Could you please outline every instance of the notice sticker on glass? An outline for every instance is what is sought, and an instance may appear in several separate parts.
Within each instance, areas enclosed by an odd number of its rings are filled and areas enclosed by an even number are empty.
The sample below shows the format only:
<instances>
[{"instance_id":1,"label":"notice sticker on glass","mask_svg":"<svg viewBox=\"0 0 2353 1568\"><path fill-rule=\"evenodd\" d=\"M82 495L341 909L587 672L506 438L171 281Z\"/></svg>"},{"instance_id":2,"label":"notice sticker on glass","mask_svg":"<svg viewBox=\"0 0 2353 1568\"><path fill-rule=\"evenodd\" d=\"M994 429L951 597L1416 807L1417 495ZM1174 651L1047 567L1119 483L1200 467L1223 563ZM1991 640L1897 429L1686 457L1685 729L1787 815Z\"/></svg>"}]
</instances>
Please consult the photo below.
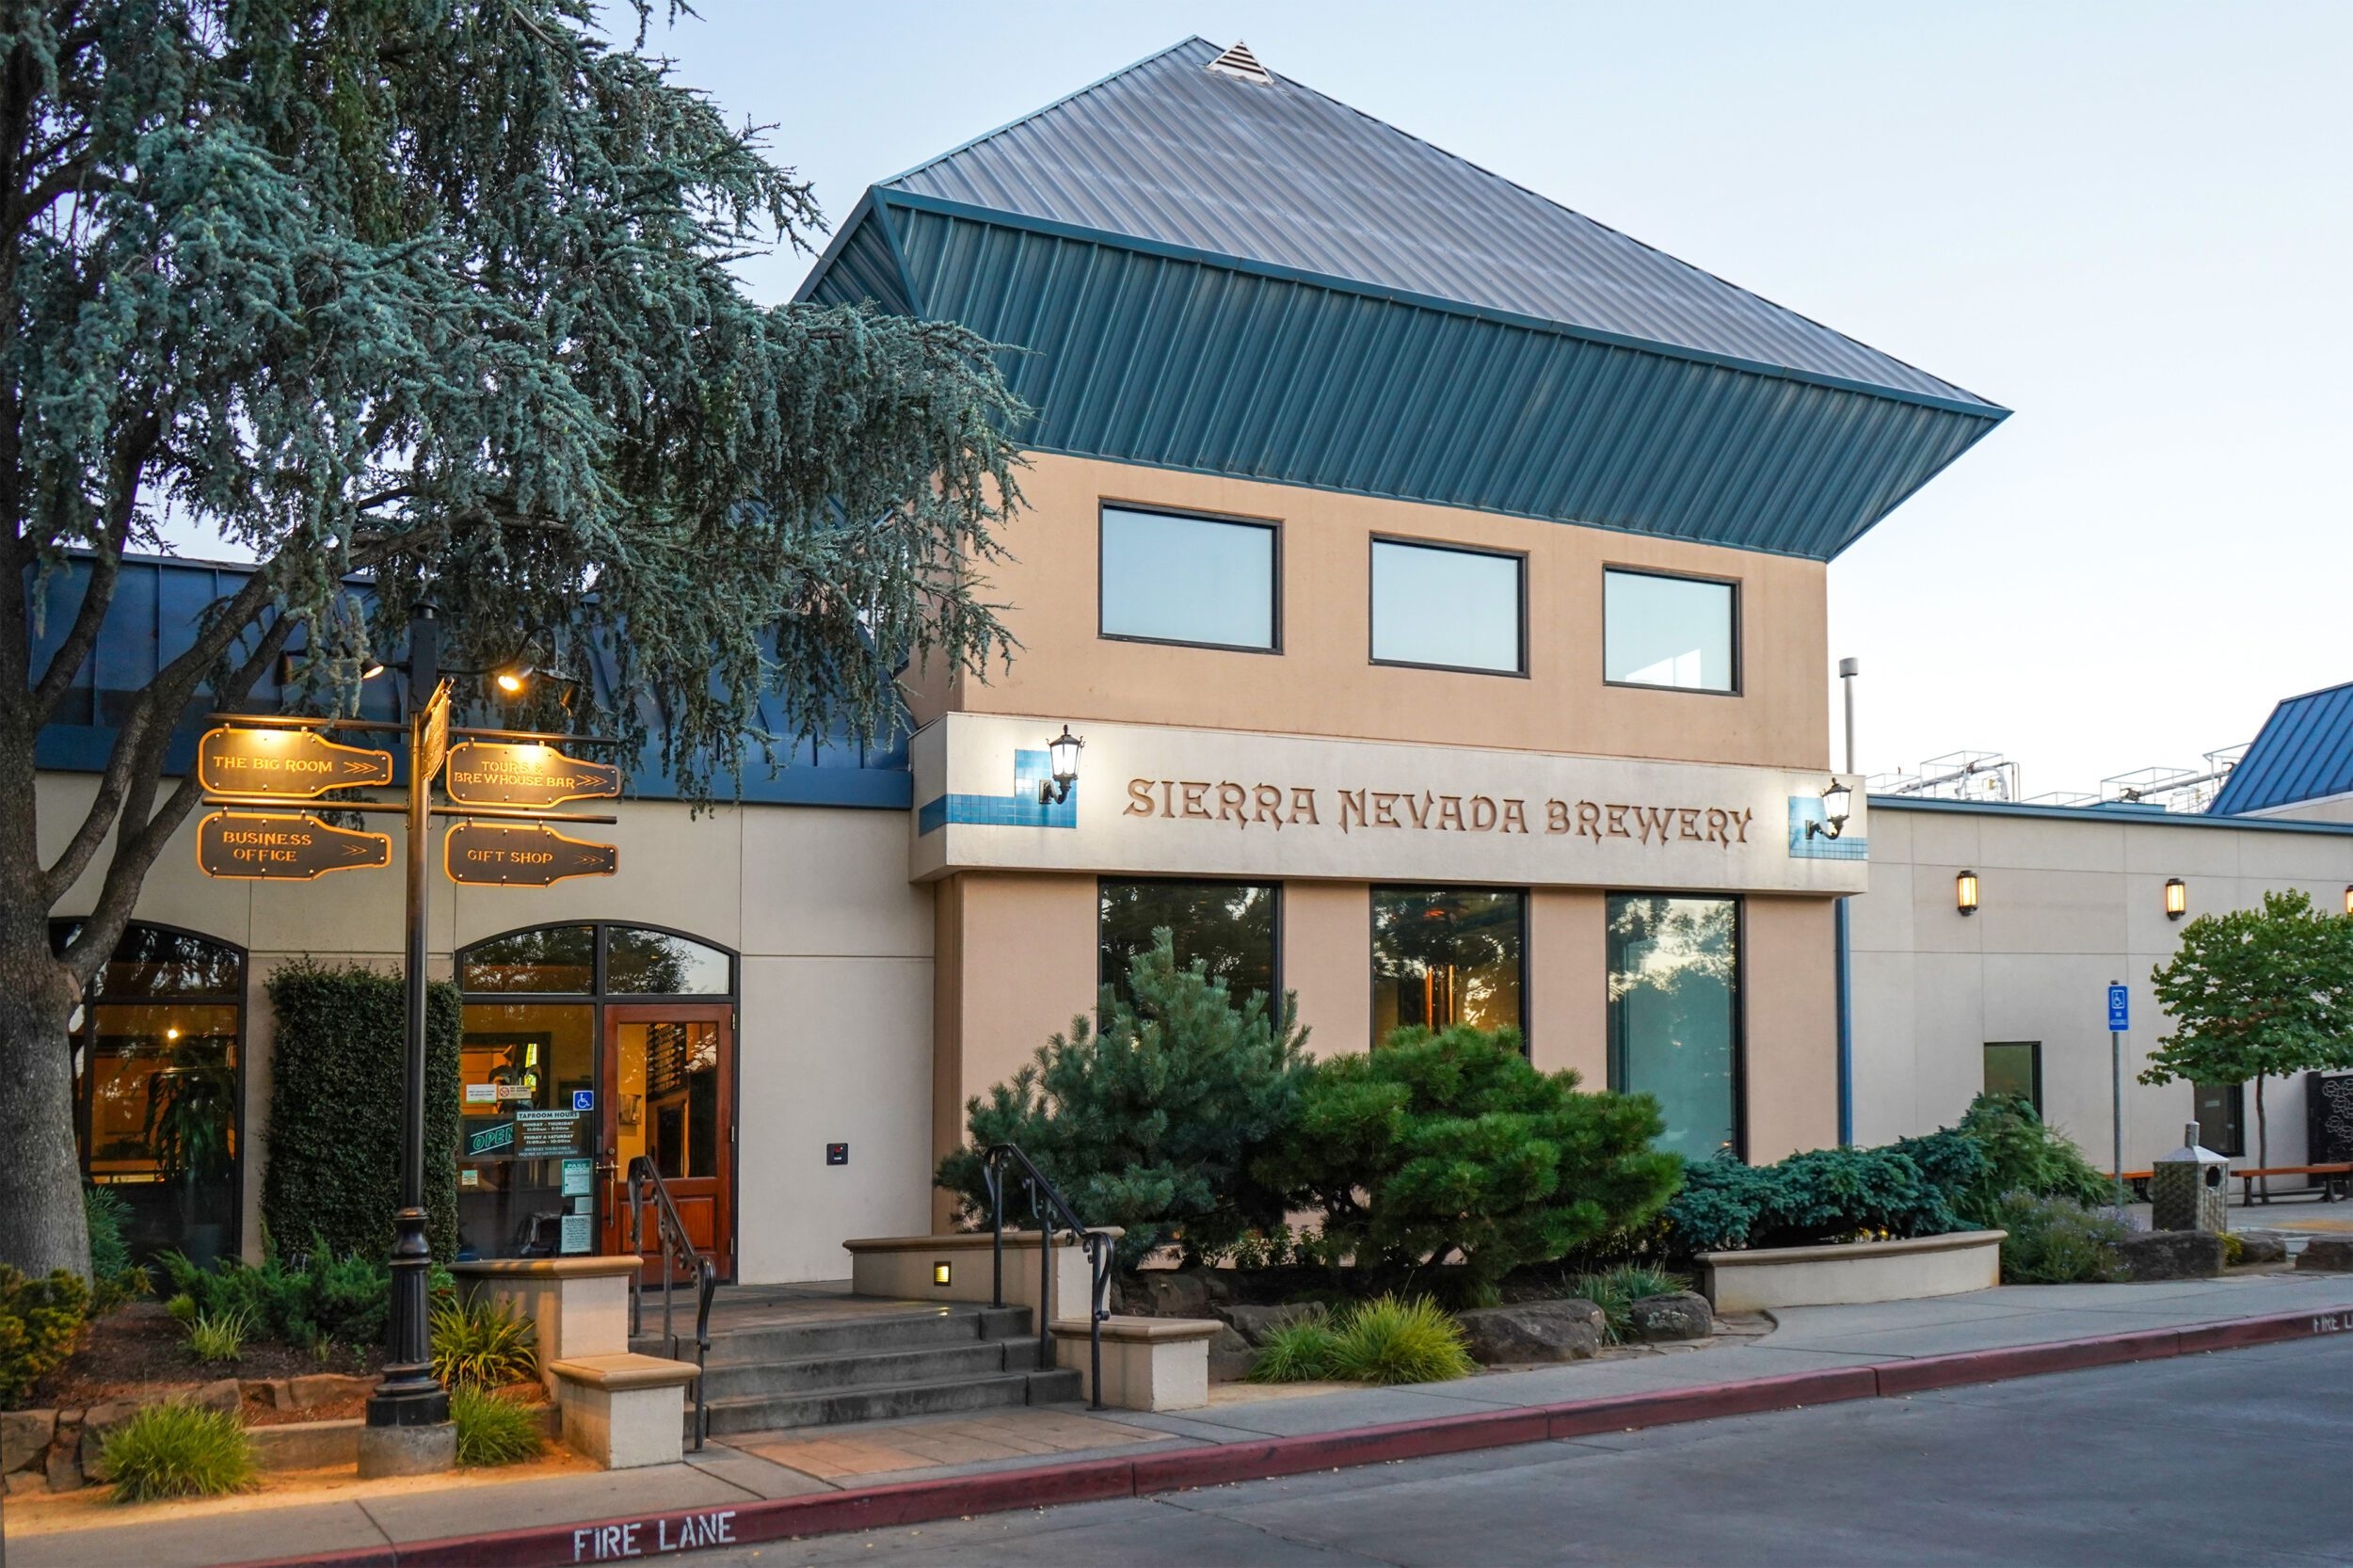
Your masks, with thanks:
<instances>
[{"instance_id":1,"label":"notice sticker on glass","mask_svg":"<svg viewBox=\"0 0 2353 1568\"><path fill-rule=\"evenodd\" d=\"M577 1215L591 1215L593 1211L593 1200L591 1196L584 1194L573 1199L573 1213Z\"/></svg>"},{"instance_id":2,"label":"notice sticker on glass","mask_svg":"<svg viewBox=\"0 0 2353 1568\"><path fill-rule=\"evenodd\" d=\"M584 1214L565 1214L560 1217L559 1250L563 1255L578 1255L589 1253L592 1245L592 1218Z\"/></svg>"},{"instance_id":3,"label":"notice sticker on glass","mask_svg":"<svg viewBox=\"0 0 2353 1568\"><path fill-rule=\"evenodd\" d=\"M458 1183L461 1188L477 1188L480 1184L480 1171L472 1167L461 1168L458 1174Z\"/></svg>"},{"instance_id":4,"label":"notice sticker on glass","mask_svg":"<svg viewBox=\"0 0 2353 1568\"><path fill-rule=\"evenodd\" d=\"M592 1162L586 1158L563 1160L561 1170L561 1195L567 1197L586 1197L591 1192Z\"/></svg>"},{"instance_id":5,"label":"notice sticker on glass","mask_svg":"<svg viewBox=\"0 0 2353 1568\"><path fill-rule=\"evenodd\" d=\"M538 1110L521 1110L515 1112L516 1139L515 1155L520 1159L554 1158L583 1154L580 1143L580 1116L568 1111Z\"/></svg>"},{"instance_id":6,"label":"notice sticker on glass","mask_svg":"<svg viewBox=\"0 0 2353 1568\"><path fill-rule=\"evenodd\" d=\"M493 1083L469 1083L464 1087L464 1098L466 1104L480 1104L496 1103L500 1096L499 1092L500 1086Z\"/></svg>"}]
</instances>

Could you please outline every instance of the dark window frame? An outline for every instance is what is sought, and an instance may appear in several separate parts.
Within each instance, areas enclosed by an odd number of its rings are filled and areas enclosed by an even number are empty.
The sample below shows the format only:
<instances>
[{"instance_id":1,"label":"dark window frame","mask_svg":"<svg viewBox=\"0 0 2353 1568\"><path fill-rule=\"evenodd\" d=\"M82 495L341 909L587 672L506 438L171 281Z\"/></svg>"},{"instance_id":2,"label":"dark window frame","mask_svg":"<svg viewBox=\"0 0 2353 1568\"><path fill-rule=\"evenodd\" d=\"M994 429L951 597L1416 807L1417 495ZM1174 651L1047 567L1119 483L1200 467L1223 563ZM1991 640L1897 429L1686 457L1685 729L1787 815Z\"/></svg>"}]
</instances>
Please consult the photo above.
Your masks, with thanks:
<instances>
[{"instance_id":1,"label":"dark window frame","mask_svg":"<svg viewBox=\"0 0 2353 1568\"><path fill-rule=\"evenodd\" d=\"M1509 893L1519 899L1517 922L1520 1016L1517 1028L1521 1036L1523 1055L1532 1059L1533 982L1529 959L1532 888L1527 885L1412 882L1374 882L1367 885L1367 951L1369 977L1369 1049L1379 1049L1383 1043L1377 1032L1381 979L1373 960L1379 935L1379 898L1382 893L1493 894Z\"/></svg>"},{"instance_id":2,"label":"dark window frame","mask_svg":"<svg viewBox=\"0 0 2353 1568\"><path fill-rule=\"evenodd\" d=\"M1998 1040L1981 1042L1981 1092L1984 1092L1983 1051L1998 1048L2025 1048L2029 1053L2031 1088L2030 1102L2039 1120L2044 1116L2044 1083L2042 1040Z\"/></svg>"},{"instance_id":3,"label":"dark window frame","mask_svg":"<svg viewBox=\"0 0 2353 1568\"><path fill-rule=\"evenodd\" d=\"M1672 571L1652 568L1607 562L1603 563L1598 622L1601 629L1601 651L1605 687L1637 691L1666 692L1697 696L1739 697L1745 695L1743 579L1696 572ZM1729 646L1732 666L1730 685L1724 687L1687 686L1611 679L1608 676L1609 648L1608 579L1614 574L1721 585L1730 589Z\"/></svg>"},{"instance_id":4,"label":"dark window frame","mask_svg":"<svg viewBox=\"0 0 2353 1568\"><path fill-rule=\"evenodd\" d=\"M1750 904L1746 895L1685 889L1648 889L1617 888L1604 891L1604 930L1603 976L1606 994L1609 971L1609 904L1618 898L1657 898L1726 901L1733 905L1733 959L1729 999L1732 1022L1732 1060L1731 1087L1734 1157L1746 1163L1751 1151L1749 1093L1747 953ZM1614 1093L1623 1093L1623 1054L1608 1004L1605 1000L1605 1086Z\"/></svg>"},{"instance_id":5,"label":"dark window frame","mask_svg":"<svg viewBox=\"0 0 2353 1568\"><path fill-rule=\"evenodd\" d=\"M1281 520L1177 508L1102 497L1097 500L1096 601L1098 640L1276 656L1284 654L1285 528ZM1108 513L1112 510L1175 520L1258 529L1270 535L1270 641L1266 646L1154 636L1110 631L1105 622L1106 529Z\"/></svg>"},{"instance_id":6,"label":"dark window frame","mask_svg":"<svg viewBox=\"0 0 2353 1568\"><path fill-rule=\"evenodd\" d=\"M1367 537L1367 661L1372 666L1448 672L1526 680L1530 679L1531 568L1528 552L1448 540L1376 532ZM1516 564L1516 666L1510 669L1380 657L1376 650L1378 629L1374 564L1382 544L1512 560Z\"/></svg>"},{"instance_id":7,"label":"dark window frame","mask_svg":"<svg viewBox=\"0 0 2353 1568\"><path fill-rule=\"evenodd\" d=\"M1270 912L1272 951L1271 965L1272 989L1268 997L1269 1015L1279 1023L1284 993L1284 882L1280 879L1197 876L1172 874L1140 875L1097 875L1096 913L1096 997L1108 983L1103 974L1104 922L1104 892L1109 886L1144 884L1191 887L1223 886L1268 888L1273 894Z\"/></svg>"}]
</instances>

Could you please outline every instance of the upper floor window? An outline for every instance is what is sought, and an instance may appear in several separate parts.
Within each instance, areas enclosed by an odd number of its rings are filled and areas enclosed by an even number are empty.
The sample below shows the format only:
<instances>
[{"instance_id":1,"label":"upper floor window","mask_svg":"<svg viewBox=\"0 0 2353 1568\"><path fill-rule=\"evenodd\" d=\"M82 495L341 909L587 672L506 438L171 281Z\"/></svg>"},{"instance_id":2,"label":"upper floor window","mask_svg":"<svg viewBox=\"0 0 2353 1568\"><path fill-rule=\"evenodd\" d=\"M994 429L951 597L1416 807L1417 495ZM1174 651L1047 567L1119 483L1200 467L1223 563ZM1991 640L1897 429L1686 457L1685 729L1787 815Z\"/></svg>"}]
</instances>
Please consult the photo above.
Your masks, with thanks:
<instances>
[{"instance_id":1,"label":"upper floor window","mask_svg":"<svg viewBox=\"0 0 2353 1568\"><path fill-rule=\"evenodd\" d=\"M1605 678L1609 682L1728 693L1736 690L1737 600L1734 584L1612 568L1605 572L1604 619Z\"/></svg>"},{"instance_id":2,"label":"upper floor window","mask_svg":"<svg viewBox=\"0 0 2353 1568\"><path fill-rule=\"evenodd\" d=\"M1105 636L1271 652L1276 648L1276 528L1268 524L1147 512L1106 505L1100 519L1100 633Z\"/></svg>"},{"instance_id":3,"label":"upper floor window","mask_svg":"<svg viewBox=\"0 0 2353 1568\"><path fill-rule=\"evenodd\" d=\"M1371 544L1371 658L1378 662L1515 674L1524 673L1524 562L1516 555L1377 538Z\"/></svg>"}]
</instances>

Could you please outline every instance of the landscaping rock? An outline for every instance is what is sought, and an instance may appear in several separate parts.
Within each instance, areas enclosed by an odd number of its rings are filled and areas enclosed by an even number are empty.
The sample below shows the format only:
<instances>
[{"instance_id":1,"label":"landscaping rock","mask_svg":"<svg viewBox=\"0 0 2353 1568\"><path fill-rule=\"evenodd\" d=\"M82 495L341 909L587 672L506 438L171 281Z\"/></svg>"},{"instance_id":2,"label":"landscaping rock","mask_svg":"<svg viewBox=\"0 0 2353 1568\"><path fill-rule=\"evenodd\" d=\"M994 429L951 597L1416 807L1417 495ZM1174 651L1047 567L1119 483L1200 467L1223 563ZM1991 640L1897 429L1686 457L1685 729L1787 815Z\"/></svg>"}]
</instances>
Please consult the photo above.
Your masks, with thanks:
<instances>
[{"instance_id":1,"label":"landscaping rock","mask_svg":"<svg viewBox=\"0 0 2353 1568\"><path fill-rule=\"evenodd\" d=\"M2116 1252L2130 1280L2141 1282L2216 1277L2223 1272L2224 1250L2220 1235L2209 1232L2173 1230L2141 1232L2126 1237L2116 1244Z\"/></svg>"},{"instance_id":2,"label":"landscaping rock","mask_svg":"<svg viewBox=\"0 0 2353 1568\"><path fill-rule=\"evenodd\" d=\"M2240 1266L2278 1265L2287 1261L2285 1238L2271 1232L2241 1232L2236 1234L2241 1245Z\"/></svg>"},{"instance_id":3,"label":"landscaping rock","mask_svg":"<svg viewBox=\"0 0 2353 1568\"><path fill-rule=\"evenodd\" d=\"M104 1464L103 1454L104 1440L113 1429L127 1421L147 1404L165 1402L166 1396L159 1395L152 1398L122 1400L89 1407L85 1414L79 1433L78 1459L80 1473L90 1481L111 1480L111 1474ZM53 1448L52 1472L52 1490L68 1490L56 1484Z\"/></svg>"},{"instance_id":4,"label":"landscaping rock","mask_svg":"<svg viewBox=\"0 0 2353 1568\"><path fill-rule=\"evenodd\" d=\"M38 1470L23 1471L7 1475L6 1494L9 1496L17 1496L31 1493L45 1493L50 1489L44 1474Z\"/></svg>"},{"instance_id":5,"label":"landscaping rock","mask_svg":"<svg viewBox=\"0 0 2353 1568\"><path fill-rule=\"evenodd\" d=\"M1245 1377L1256 1359L1256 1352L1246 1339L1231 1326L1222 1326L1210 1344L1209 1353L1209 1376L1212 1382L1234 1382Z\"/></svg>"},{"instance_id":6,"label":"landscaping rock","mask_svg":"<svg viewBox=\"0 0 2353 1568\"><path fill-rule=\"evenodd\" d=\"M57 1412L50 1409L0 1413L0 1474L10 1475L35 1465L48 1448L56 1432Z\"/></svg>"},{"instance_id":7,"label":"landscaping rock","mask_svg":"<svg viewBox=\"0 0 2353 1568\"><path fill-rule=\"evenodd\" d=\"M1209 1291L1205 1282L1197 1272L1163 1270L1146 1270L1136 1274L1126 1294L1129 1311L1158 1318L1197 1319L1209 1317Z\"/></svg>"},{"instance_id":8,"label":"landscaping rock","mask_svg":"<svg viewBox=\"0 0 2353 1568\"><path fill-rule=\"evenodd\" d=\"M184 1402L235 1416L242 1412L242 1385L237 1379L228 1378L204 1384L186 1397Z\"/></svg>"},{"instance_id":9,"label":"landscaping rock","mask_svg":"<svg viewBox=\"0 0 2353 1568\"><path fill-rule=\"evenodd\" d=\"M2337 1272L2353 1272L2353 1238L2332 1237L2314 1237L2305 1247L2296 1262L2298 1270Z\"/></svg>"},{"instance_id":10,"label":"landscaping rock","mask_svg":"<svg viewBox=\"0 0 2353 1568\"><path fill-rule=\"evenodd\" d=\"M86 1475L76 1457L74 1446L61 1441L50 1448L43 1473L50 1492L67 1492L80 1490L86 1483Z\"/></svg>"},{"instance_id":11,"label":"landscaping rock","mask_svg":"<svg viewBox=\"0 0 2353 1568\"><path fill-rule=\"evenodd\" d=\"M1485 1365L1563 1362L1590 1358L1597 1354L1605 1336L1605 1316L1593 1303L1577 1297L1467 1310L1455 1315L1473 1358Z\"/></svg>"},{"instance_id":12,"label":"landscaping rock","mask_svg":"<svg viewBox=\"0 0 2353 1568\"><path fill-rule=\"evenodd\" d=\"M1269 1305L1241 1303L1229 1303L1214 1307L1214 1312L1250 1347L1261 1346L1273 1331L1288 1324L1319 1316L1323 1309L1311 1304L1290 1304Z\"/></svg>"},{"instance_id":13,"label":"landscaping rock","mask_svg":"<svg viewBox=\"0 0 2353 1568\"><path fill-rule=\"evenodd\" d=\"M355 1395L367 1395L376 1384L376 1379L361 1375L322 1373L296 1376L283 1381L284 1393L277 1398L278 1408L300 1411L332 1403Z\"/></svg>"},{"instance_id":14,"label":"landscaping rock","mask_svg":"<svg viewBox=\"0 0 2353 1568\"><path fill-rule=\"evenodd\" d=\"M1684 1341L1708 1337L1715 1328L1712 1308L1706 1298L1694 1292L1675 1292L1634 1300L1628 1306L1629 1332L1634 1338L1645 1342Z\"/></svg>"}]
</instances>

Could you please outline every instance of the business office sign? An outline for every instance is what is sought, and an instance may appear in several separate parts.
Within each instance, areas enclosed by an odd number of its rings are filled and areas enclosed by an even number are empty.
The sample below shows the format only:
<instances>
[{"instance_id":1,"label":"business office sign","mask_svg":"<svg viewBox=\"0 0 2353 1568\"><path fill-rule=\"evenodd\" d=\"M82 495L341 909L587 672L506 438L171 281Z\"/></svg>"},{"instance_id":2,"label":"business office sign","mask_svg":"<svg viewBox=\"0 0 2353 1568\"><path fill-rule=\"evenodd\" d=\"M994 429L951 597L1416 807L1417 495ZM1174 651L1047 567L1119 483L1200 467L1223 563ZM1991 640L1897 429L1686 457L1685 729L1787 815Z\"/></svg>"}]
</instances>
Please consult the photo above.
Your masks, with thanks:
<instances>
[{"instance_id":1,"label":"business office sign","mask_svg":"<svg viewBox=\"0 0 2353 1568\"><path fill-rule=\"evenodd\" d=\"M1045 721L950 713L917 735L911 748L918 806L912 872L920 879L968 869L1030 869L1175 875L1254 876L1833 893L1865 889L1866 806L1856 779L1850 818L1832 839L1820 813L1828 773L1390 744L1142 726L1087 725L1081 774L1069 802L1040 802L1032 756L1055 729Z\"/></svg>"}]
</instances>

